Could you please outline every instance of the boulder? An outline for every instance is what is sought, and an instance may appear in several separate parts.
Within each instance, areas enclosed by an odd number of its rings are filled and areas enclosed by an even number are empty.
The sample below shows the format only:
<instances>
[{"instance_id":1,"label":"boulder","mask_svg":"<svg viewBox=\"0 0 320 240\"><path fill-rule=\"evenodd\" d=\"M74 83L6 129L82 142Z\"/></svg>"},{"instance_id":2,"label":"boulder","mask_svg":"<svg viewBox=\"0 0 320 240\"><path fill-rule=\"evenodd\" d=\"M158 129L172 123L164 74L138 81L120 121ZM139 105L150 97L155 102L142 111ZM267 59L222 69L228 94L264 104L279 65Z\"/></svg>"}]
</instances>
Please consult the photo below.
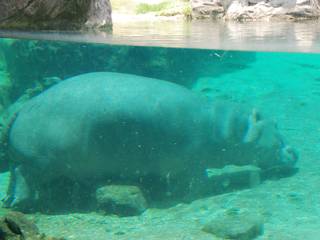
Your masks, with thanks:
<instances>
[{"instance_id":1,"label":"boulder","mask_svg":"<svg viewBox=\"0 0 320 240\"><path fill-rule=\"evenodd\" d=\"M222 4L219 0L192 0L191 3L192 10L193 14L193 17L198 18L196 19L202 18L209 18L211 17L216 18L222 18L225 12L224 8Z\"/></svg>"},{"instance_id":2,"label":"boulder","mask_svg":"<svg viewBox=\"0 0 320 240\"><path fill-rule=\"evenodd\" d=\"M222 18L229 20L259 20L263 19L267 20L277 18L293 20L300 19L307 19L318 18L320 15L320 0L314 0L309 1L305 0L227 0L229 1L221 0L191 0L194 17L199 18L205 17Z\"/></svg>"},{"instance_id":3,"label":"boulder","mask_svg":"<svg viewBox=\"0 0 320 240\"><path fill-rule=\"evenodd\" d=\"M238 20L242 20L279 19L295 20L296 19L308 19L315 18L319 17L320 12L318 7L314 5L310 2L306 2L287 0L279 0L265 1L249 2L236 1L233 1L226 11L225 18L228 19Z\"/></svg>"},{"instance_id":4,"label":"boulder","mask_svg":"<svg viewBox=\"0 0 320 240\"><path fill-rule=\"evenodd\" d=\"M64 240L60 238L58 238L48 237L43 234L40 234L38 229L36 225L25 217L22 213L18 212L10 212L4 217L0 219L0 239L3 240Z\"/></svg>"},{"instance_id":5,"label":"boulder","mask_svg":"<svg viewBox=\"0 0 320 240\"><path fill-rule=\"evenodd\" d=\"M238 209L229 209L224 212L218 216L213 219L208 221L204 226L202 230L212 234L219 238L226 239L249 240L254 239L263 233L263 222L262 217L258 214L247 211L243 211Z\"/></svg>"},{"instance_id":6,"label":"boulder","mask_svg":"<svg viewBox=\"0 0 320 240\"><path fill-rule=\"evenodd\" d=\"M0 10L1 14L0 19L0 28L5 29L19 29L28 30L33 29L66 30L70 30L88 28L105 28L110 27L112 23L111 16L111 5L109 0L87 0L83 1L77 0L58 0L54 1L46 0L0 0Z\"/></svg>"},{"instance_id":7,"label":"boulder","mask_svg":"<svg viewBox=\"0 0 320 240\"><path fill-rule=\"evenodd\" d=\"M127 216L138 215L145 211L147 207L147 203L141 191L138 187L134 186L122 185L108 185L110 186L105 186L97 189L96 194L96 198L99 209L106 213L111 213L116 214L122 216Z\"/></svg>"},{"instance_id":8,"label":"boulder","mask_svg":"<svg viewBox=\"0 0 320 240\"><path fill-rule=\"evenodd\" d=\"M237 165L227 165L222 168L215 168L207 169L206 171L209 179L211 191L214 193L222 193L234 190L254 187L260 184L261 178L261 169L253 165L235 166Z\"/></svg>"}]
</instances>

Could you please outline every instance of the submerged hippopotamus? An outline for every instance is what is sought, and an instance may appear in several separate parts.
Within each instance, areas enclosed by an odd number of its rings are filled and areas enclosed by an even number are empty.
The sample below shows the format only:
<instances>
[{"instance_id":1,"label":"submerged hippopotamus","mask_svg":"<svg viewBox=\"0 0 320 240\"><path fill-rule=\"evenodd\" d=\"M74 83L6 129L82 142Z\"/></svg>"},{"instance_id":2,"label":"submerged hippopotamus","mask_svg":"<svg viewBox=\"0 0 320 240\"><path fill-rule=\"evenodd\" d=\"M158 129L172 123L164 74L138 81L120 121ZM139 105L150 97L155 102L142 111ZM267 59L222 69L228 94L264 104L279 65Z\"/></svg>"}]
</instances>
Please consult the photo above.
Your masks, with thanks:
<instances>
[{"instance_id":1,"label":"submerged hippopotamus","mask_svg":"<svg viewBox=\"0 0 320 240\"><path fill-rule=\"evenodd\" d=\"M150 175L168 179L181 178L188 182L187 186L199 187L206 179L205 169L213 167L222 167L228 164L242 165L254 164L265 170L277 166L292 167L298 159L293 149L285 144L274 123L261 119L255 110L248 111L239 105L226 102L212 102L207 98L179 85L165 81L133 75L105 72L97 72L76 76L59 83L27 102L17 116L9 132L9 143L12 166L12 178L6 204L12 206L24 200L35 198L43 185L55 179L66 176L76 181L91 179L105 179L111 176L119 176L123 179L132 179Z\"/></svg>"}]
</instances>

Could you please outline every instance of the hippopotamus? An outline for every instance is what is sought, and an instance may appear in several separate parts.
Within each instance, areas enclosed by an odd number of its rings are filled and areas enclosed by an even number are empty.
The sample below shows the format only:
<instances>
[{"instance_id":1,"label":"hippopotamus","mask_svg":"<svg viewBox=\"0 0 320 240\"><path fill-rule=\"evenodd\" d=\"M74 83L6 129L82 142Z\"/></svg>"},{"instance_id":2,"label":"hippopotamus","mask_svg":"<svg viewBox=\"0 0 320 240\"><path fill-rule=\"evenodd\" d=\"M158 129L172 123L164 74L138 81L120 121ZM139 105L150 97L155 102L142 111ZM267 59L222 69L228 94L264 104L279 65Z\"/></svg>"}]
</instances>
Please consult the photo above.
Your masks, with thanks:
<instances>
[{"instance_id":1,"label":"hippopotamus","mask_svg":"<svg viewBox=\"0 0 320 240\"><path fill-rule=\"evenodd\" d=\"M76 181L91 179L106 179L111 176L119 176L123 179L132 179L150 175L167 179L182 178L188 182L187 186L199 187L206 178L206 168L222 167L228 164L242 165L253 164L265 170L277 166L292 167L297 159L296 151L285 143L276 126L272 121L264 120L255 109L251 110L235 103L212 100L203 95L171 82L134 75L106 72L93 72L72 77L55 85L26 102L15 118L8 135L12 178L6 202L11 207L23 201L35 198L43 185L61 177L69 177Z\"/></svg>"}]
</instances>

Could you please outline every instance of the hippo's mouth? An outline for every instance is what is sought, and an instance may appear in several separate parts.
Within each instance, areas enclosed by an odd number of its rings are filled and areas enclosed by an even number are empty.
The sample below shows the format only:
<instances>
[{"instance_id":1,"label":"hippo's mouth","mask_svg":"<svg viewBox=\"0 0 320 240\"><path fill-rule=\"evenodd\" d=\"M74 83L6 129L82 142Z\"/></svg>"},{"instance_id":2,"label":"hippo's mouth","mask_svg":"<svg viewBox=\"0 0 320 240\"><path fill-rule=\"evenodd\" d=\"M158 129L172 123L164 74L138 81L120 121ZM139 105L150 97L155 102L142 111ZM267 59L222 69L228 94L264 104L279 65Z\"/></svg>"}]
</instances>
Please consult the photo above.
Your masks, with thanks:
<instances>
[{"instance_id":1,"label":"hippo's mouth","mask_svg":"<svg viewBox=\"0 0 320 240\"><path fill-rule=\"evenodd\" d=\"M265 179L276 178L289 177L295 174L298 170L298 169L295 165L298 159L298 154L296 150L290 146L286 145L283 145L280 149L280 155L277 162L275 165L262 169L262 178Z\"/></svg>"},{"instance_id":2,"label":"hippo's mouth","mask_svg":"<svg viewBox=\"0 0 320 240\"><path fill-rule=\"evenodd\" d=\"M293 168L296 163L298 159L298 155L297 151L290 146L286 145L282 147L281 152L281 162L284 167Z\"/></svg>"}]
</instances>

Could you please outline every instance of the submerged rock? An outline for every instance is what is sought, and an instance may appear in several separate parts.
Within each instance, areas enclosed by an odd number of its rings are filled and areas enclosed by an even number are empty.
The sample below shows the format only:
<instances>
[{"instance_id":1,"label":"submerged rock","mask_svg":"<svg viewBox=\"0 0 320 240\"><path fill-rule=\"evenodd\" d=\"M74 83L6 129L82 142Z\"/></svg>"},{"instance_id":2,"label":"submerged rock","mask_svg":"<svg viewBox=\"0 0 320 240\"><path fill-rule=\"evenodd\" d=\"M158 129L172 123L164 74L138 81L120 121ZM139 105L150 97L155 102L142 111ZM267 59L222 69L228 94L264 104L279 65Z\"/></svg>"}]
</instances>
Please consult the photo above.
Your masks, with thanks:
<instances>
[{"instance_id":1,"label":"submerged rock","mask_svg":"<svg viewBox=\"0 0 320 240\"><path fill-rule=\"evenodd\" d=\"M8 1L1 1L0 8L1 15L0 18L0 28L11 29L24 29L28 30L33 29L48 29L53 30L91 28L103 28L111 26L112 22L111 17L111 5L109 0L88 0L84 1L74 0L60 0L56 1L44 0L20 0Z\"/></svg>"},{"instance_id":2,"label":"submerged rock","mask_svg":"<svg viewBox=\"0 0 320 240\"><path fill-rule=\"evenodd\" d=\"M248 212L249 211L239 211L236 209L231 209L223 213L222 216L219 216L205 224L203 231L210 233L218 237L225 239L250 240L255 238L263 233L263 223L262 218L260 215Z\"/></svg>"},{"instance_id":3,"label":"submerged rock","mask_svg":"<svg viewBox=\"0 0 320 240\"><path fill-rule=\"evenodd\" d=\"M251 165L240 166L232 165L228 165L222 168L215 168L207 169L207 174L210 181L211 186L214 193L221 193L226 192L231 190L254 187L260 184L261 179L260 174L261 176L261 168Z\"/></svg>"},{"instance_id":4,"label":"submerged rock","mask_svg":"<svg viewBox=\"0 0 320 240\"><path fill-rule=\"evenodd\" d=\"M138 187L134 186L120 185L108 185L110 186L105 186L97 189L96 194L96 199L98 204L98 208L103 211L107 213L112 213L123 216L138 215L145 211L147 207L147 203L141 191Z\"/></svg>"},{"instance_id":5,"label":"submerged rock","mask_svg":"<svg viewBox=\"0 0 320 240\"><path fill-rule=\"evenodd\" d=\"M193 15L197 18L211 17L216 18L221 18L235 20L248 20L269 19L273 18L292 19L303 19L318 18L320 15L320 0L313 0L309 1L305 0L246 0L227 0L229 1L221 0L192 0Z\"/></svg>"},{"instance_id":6,"label":"submerged rock","mask_svg":"<svg viewBox=\"0 0 320 240\"><path fill-rule=\"evenodd\" d=\"M40 234L38 229L36 225L26 218L22 213L16 212L10 212L4 217L0 219L0 239L3 240L64 240L61 238L48 237L43 234Z\"/></svg>"}]
</instances>

